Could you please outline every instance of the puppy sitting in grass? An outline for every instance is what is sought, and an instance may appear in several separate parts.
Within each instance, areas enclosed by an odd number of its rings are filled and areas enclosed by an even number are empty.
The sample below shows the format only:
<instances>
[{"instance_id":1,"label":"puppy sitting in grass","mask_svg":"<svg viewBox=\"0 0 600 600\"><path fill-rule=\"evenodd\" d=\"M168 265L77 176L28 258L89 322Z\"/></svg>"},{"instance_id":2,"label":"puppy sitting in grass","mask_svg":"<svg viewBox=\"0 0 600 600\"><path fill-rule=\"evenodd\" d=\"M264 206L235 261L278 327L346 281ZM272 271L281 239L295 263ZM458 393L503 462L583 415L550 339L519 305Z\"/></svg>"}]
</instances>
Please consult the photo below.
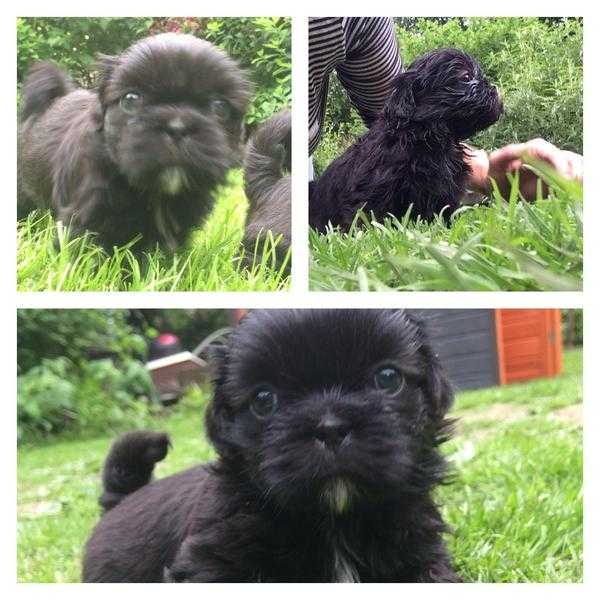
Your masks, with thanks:
<instances>
[{"instance_id":1,"label":"puppy sitting in grass","mask_svg":"<svg viewBox=\"0 0 600 600\"><path fill-rule=\"evenodd\" d=\"M447 219L459 206L470 173L466 158L468 149L464 141L496 122L503 112L503 105L495 87L487 81L478 63L468 54L456 49L443 49L428 53L415 60L395 81L391 95L381 113L370 129L353 144L342 156L333 161L320 178L309 186L309 221L313 228L323 232L329 223L347 231L360 208L380 221L390 214L400 218L411 208L411 216L430 220L443 211Z\"/></svg>"},{"instance_id":2,"label":"puppy sitting in grass","mask_svg":"<svg viewBox=\"0 0 600 600\"><path fill-rule=\"evenodd\" d=\"M446 527L430 493L445 477L446 465L437 447L448 437L447 411L452 401L451 387L419 320L400 310L265 310L251 312L230 336L226 344L215 349L215 391L206 415L207 433L218 453L216 461L150 483L153 463L166 455L169 439L163 434L132 432L117 440L108 456L103 478L105 490L100 502L107 510L87 542L83 566L83 581L96 582L458 582L443 539Z\"/></svg>"}]
</instances>

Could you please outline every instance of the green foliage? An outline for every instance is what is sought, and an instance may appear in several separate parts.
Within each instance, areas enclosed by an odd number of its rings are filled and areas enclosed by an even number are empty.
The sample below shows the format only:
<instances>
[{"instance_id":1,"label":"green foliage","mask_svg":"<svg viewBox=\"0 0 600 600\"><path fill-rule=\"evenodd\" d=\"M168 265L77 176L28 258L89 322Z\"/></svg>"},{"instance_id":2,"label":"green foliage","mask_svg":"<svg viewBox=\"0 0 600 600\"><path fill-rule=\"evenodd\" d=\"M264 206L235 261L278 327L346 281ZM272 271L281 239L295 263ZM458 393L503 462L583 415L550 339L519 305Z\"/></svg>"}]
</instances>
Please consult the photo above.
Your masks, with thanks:
<instances>
[{"instance_id":1,"label":"green foliage","mask_svg":"<svg viewBox=\"0 0 600 600\"><path fill-rule=\"evenodd\" d=\"M78 17L58 18L17 18L17 74L19 84L32 63L39 60L53 60L66 69L79 84L85 87L93 86L95 79L94 65L96 54L117 54L142 37L167 31L189 33L206 39L225 50L240 63L256 86L256 94L247 116L247 122L251 124L265 120L275 112L291 104L291 20L287 18L271 17L217 18L151 18L82 18Z\"/></svg>"},{"instance_id":2,"label":"green foliage","mask_svg":"<svg viewBox=\"0 0 600 600\"><path fill-rule=\"evenodd\" d=\"M43 359L40 364L30 369L17 379L17 424L19 441L33 441L41 435L56 434L64 431L93 433L109 431L116 427L140 427L150 412L149 399L153 399L155 394L151 378L141 362L126 358L117 364L109 359L87 361L83 360L76 364L64 356L52 359Z\"/></svg>"},{"instance_id":3,"label":"green foliage","mask_svg":"<svg viewBox=\"0 0 600 600\"><path fill-rule=\"evenodd\" d=\"M96 53L113 54L121 51L128 47L134 39L145 36L152 22L152 18L104 18L70 17L62 18L46 17L40 18L17 18L17 80L21 82L27 70L33 62L43 60L52 60L67 70L80 85L88 86L93 83L93 69Z\"/></svg>"},{"instance_id":4,"label":"green foliage","mask_svg":"<svg viewBox=\"0 0 600 600\"><path fill-rule=\"evenodd\" d=\"M21 309L17 311L18 359L18 421L19 441L37 440L40 435L53 436L62 433L73 434L106 432L115 427L139 426L147 420L153 407L148 401L157 399L154 388L144 364L148 340L159 333L168 331L178 335L185 349L192 350L207 335L229 323L228 314L225 310L115 309Z\"/></svg>"},{"instance_id":5,"label":"green foliage","mask_svg":"<svg viewBox=\"0 0 600 600\"><path fill-rule=\"evenodd\" d=\"M533 205L519 199L517 178L514 179L510 197L505 201L496 189L493 194L492 204L462 208L453 215L450 228L440 216L431 223L411 222L408 214L402 220L388 218L382 223L372 222L360 212L355 224L347 234L331 229L323 236L311 230L310 241L313 262L310 273L312 289L327 291L336 290L391 290L472 290L481 291L578 290L582 287L583 257L582 185L565 181L545 170L541 174L551 185L550 199L538 199Z\"/></svg>"},{"instance_id":6,"label":"green foliage","mask_svg":"<svg viewBox=\"0 0 600 600\"><path fill-rule=\"evenodd\" d=\"M246 18L231 19L209 19L206 28L205 37L228 52L232 56L238 59L242 67L248 70L256 87L256 95L246 119L250 124L264 121L275 112L291 105L291 22L290 18L270 17Z\"/></svg>"},{"instance_id":7,"label":"green foliage","mask_svg":"<svg viewBox=\"0 0 600 600\"><path fill-rule=\"evenodd\" d=\"M130 356L145 356L146 343L142 336L138 335L127 322L127 312L122 310L74 309L28 309L17 311L17 361L19 373L24 373L41 363L43 359L63 357L76 364L94 357L111 355L121 359Z\"/></svg>"},{"instance_id":8,"label":"green foliage","mask_svg":"<svg viewBox=\"0 0 600 600\"><path fill-rule=\"evenodd\" d=\"M545 21L535 18L453 18L445 20L421 18L397 26L399 44L403 61L406 66L416 57L428 51L443 47L456 47L471 53L479 60L490 80L497 84L504 101L506 113L497 124L471 140L474 145L490 150L512 142L523 142L536 137L542 137L562 148L582 153L583 143L583 62L582 53L583 25L580 19ZM315 164L319 173L354 140L354 136L348 136L348 132L357 132L364 128L359 116L351 110L347 97L335 79L328 100L327 108L328 114L323 139L316 153Z\"/></svg>"}]
</instances>

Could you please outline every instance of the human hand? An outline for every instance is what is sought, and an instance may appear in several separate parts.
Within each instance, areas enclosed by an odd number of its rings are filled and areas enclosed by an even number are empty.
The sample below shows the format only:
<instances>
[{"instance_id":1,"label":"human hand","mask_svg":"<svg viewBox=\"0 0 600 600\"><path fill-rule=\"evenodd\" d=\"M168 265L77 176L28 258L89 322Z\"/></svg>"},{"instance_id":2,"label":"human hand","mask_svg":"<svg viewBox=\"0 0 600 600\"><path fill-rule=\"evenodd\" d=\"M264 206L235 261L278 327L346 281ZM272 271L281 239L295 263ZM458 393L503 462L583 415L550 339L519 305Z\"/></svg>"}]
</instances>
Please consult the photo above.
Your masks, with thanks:
<instances>
[{"instance_id":1,"label":"human hand","mask_svg":"<svg viewBox=\"0 0 600 600\"><path fill-rule=\"evenodd\" d=\"M545 140L538 138L524 143L510 144L491 153L488 158L489 167L485 183L481 176L481 169L473 172L473 181L474 187L484 190L490 186L489 179L494 179L500 191L505 199L509 195L511 184L506 174L519 172L519 186L522 196L529 201L536 200L538 176L525 164L525 157L545 162L556 170L559 175L568 180L575 180L581 182L583 178L583 156L573 152L561 150ZM482 159L476 157L476 164L481 165ZM544 187L544 194L548 189Z\"/></svg>"}]
</instances>

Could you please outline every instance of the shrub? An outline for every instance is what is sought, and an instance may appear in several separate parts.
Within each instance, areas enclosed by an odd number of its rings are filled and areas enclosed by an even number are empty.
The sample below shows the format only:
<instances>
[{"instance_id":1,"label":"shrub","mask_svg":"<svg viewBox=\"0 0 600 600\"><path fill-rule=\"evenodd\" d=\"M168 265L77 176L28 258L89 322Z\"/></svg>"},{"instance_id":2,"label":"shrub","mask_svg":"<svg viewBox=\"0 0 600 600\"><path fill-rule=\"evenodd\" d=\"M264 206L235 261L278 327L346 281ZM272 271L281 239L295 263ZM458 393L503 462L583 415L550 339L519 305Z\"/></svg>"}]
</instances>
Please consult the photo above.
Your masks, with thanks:
<instances>
[{"instance_id":1,"label":"shrub","mask_svg":"<svg viewBox=\"0 0 600 600\"><path fill-rule=\"evenodd\" d=\"M21 82L27 70L33 62L41 60L52 60L67 70L79 84L86 87L93 84L93 69L96 53L112 54L121 51L130 45L133 40L146 35L153 22L153 18L89 18L83 17L45 18L17 18L17 81Z\"/></svg>"},{"instance_id":2,"label":"shrub","mask_svg":"<svg viewBox=\"0 0 600 600\"><path fill-rule=\"evenodd\" d=\"M17 421L19 441L31 441L43 435L56 434L64 431L94 433L106 432L118 428L139 427L150 414L152 406L149 400L154 399L155 393L150 376L142 363L129 359L117 365L108 359L84 361L77 365L64 356L52 359L43 359L41 363L17 378Z\"/></svg>"},{"instance_id":3,"label":"shrub","mask_svg":"<svg viewBox=\"0 0 600 600\"><path fill-rule=\"evenodd\" d=\"M122 359L134 356L144 356L146 351L146 342L143 337L135 332L127 321L129 312L120 310L75 309L70 310L38 309L18 310L17 317L17 361L19 373L25 373L46 359L65 357L76 365L87 359L112 356Z\"/></svg>"},{"instance_id":4,"label":"shrub","mask_svg":"<svg viewBox=\"0 0 600 600\"><path fill-rule=\"evenodd\" d=\"M66 69L79 84L85 87L93 86L95 79L94 62L97 53L112 54L121 52L136 40L148 35L167 31L188 33L207 39L225 50L245 68L256 87L256 93L247 116L247 123L263 121L273 113L289 105L291 101L291 22L289 18L267 17L239 18L204 18L192 17L170 18L81 18L77 17L59 18L21 18L17 19L17 74L19 85L31 63L40 60L53 60Z\"/></svg>"},{"instance_id":5,"label":"shrub","mask_svg":"<svg viewBox=\"0 0 600 600\"><path fill-rule=\"evenodd\" d=\"M474 55L480 62L489 78L497 84L503 97L506 113L498 123L472 140L474 144L489 150L508 143L542 137L565 149L583 152L583 64L582 53L583 25L581 19L557 19L519 18L498 18L404 19L397 23L398 38L403 62L407 65L417 56L432 49L451 46L460 48ZM364 127L357 113L351 109L347 96L334 77L328 99L326 125L321 143L315 157L315 165L319 172L355 138L347 132L358 132Z\"/></svg>"},{"instance_id":6,"label":"shrub","mask_svg":"<svg viewBox=\"0 0 600 600\"><path fill-rule=\"evenodd\" d=\"M267 17L255 18L211 19L207 23L205 37L228 52L232 56L238 59L242 67L248 70L256 87L255 97L246 118L248 123L261 122L274 113L291 105L291 22L289 18Z\"/></svg>"},{"instance_id":7,"label":"shrub","mask_svg":"<svg viewBox=\"0 0 600 600\"><path fill-rule=\"evenodd\" d=\"M76 390L76 386L73 382L68 380L68 372L72 365L68 359L63 357L51 360L44 360L42 364L29 370L26 375L19 376L17 380L17 412L18 434L19 440L34 432L47 434L65 427L68 421L72 420Z\"/></svg>"}]
</instances>

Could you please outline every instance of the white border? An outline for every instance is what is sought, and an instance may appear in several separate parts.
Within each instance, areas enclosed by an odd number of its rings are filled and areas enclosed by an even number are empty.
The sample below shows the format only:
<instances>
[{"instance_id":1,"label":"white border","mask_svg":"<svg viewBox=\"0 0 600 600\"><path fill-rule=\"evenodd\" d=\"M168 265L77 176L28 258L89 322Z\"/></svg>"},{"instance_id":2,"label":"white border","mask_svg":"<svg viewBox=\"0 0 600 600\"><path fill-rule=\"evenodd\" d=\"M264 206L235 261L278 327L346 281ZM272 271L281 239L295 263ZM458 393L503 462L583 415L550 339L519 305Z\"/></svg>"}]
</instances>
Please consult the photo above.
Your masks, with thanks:
<instances>
[{"instance_id":1,"label":"white border","mask_svg":"<svg viewBox=\"0 0 600 600\"><path fill-rule=\"evenodd\" d=\"M119 598L134 592L149 598L162 598L165 589L150 585L131 588L121 586L39 585L14 583L16 571L15 491L15 421L16 307L306 307L537 307L585 308L584 388L585 392L585 509L584 550L585 580L584 585L518 585L420 586L381 585L367 592L390 598L406 594L420 598L441 594L449 599L471 597L478 598L483 594L497 597L556 598L597 596L600 584L600 493L600 447L595 430L600 422L595 377L600 335L598 280L599 249L595 229L600 225L597 146L600 99L598 89L600 20L591 2L532 1L527 4L511 0L496 5L456 0L450 4L438 0L393 6L388 1L310 0L302 2L262 1L247 3L222 0L215 2L149 0L142 3L108 0L96 5L55 0L51 3L23 1L14 6L2 8L0 39L5 85L1 99L4 141L1 147L4 188L5 216L0 237L0 281L2 286L0 328L6 343L2 370L5 395L1 422L5 483L0 499L4 535L0 547L1 588L5 593L18 592L23 598L85 596L103 598L107 592ZM416 293L307 293L307 268L306 225L300 217L306 214L306 140L302 135L307 121L306 96L306 19L308 15L381 15L391 13L408 16L471 15L494 16L581 15L585 16L585 152L587 164L585 222L585 293L430 292ZM293 84L294 168L293 205L294 270L292 292L254 293L42 293L16 294L15 287L15 156L16 138L14 80L16 53L14 18L18 15L90 16L178 15L209 14L226 16L293 15ZM283 591L290 598L304 598L307 592L323 597L334 589L351 598L364 593L364 588L346 585L343 589L315 585L308 587L296 585L244 586L220 585L200 590L194 586L179 586L177 595L196 598L198 594L211 593L218 597L279 597Z\"/></svg>"}]
</instances>

